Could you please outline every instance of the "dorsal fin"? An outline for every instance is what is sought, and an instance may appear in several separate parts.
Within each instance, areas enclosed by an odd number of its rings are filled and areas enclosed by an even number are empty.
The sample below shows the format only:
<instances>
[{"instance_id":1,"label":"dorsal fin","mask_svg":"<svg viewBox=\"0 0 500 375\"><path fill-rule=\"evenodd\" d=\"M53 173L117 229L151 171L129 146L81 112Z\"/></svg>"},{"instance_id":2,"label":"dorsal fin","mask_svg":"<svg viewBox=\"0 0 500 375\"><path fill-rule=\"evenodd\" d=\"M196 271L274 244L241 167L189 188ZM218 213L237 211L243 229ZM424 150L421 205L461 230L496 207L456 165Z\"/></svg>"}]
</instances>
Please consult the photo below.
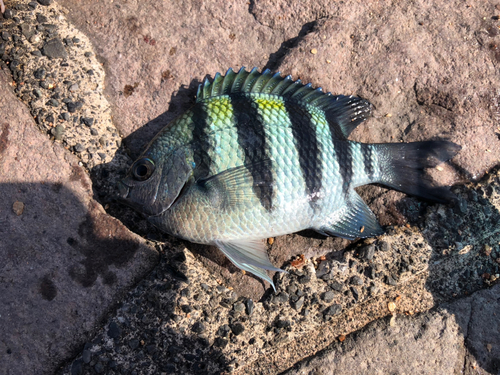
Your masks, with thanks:
<instances>
[{"instance_id":1,"label":"dorsal fin","mask_svg":"<svg viewBox=\"0 0 500 375\"><path fill-rule=\"evenodd\" d=\"M324 93L321 88L313 88L311 83L304 85L300 79L293 81L291 76L282 77L279 72L274 74L268 69L260 73L256 67L249 72L243 66L236 74L230 67L224 76L217 72L212 82L207 79L198 87L196 102L200 102L206 99L223 95L242 93L260 93L280 96L285 99L291 99L301 103L313 106L324 111L329 124L333 124L336 131L336 136L340 138L347 138L356 127L371 115L372 105L367 101L358 97L341 95L335 96L330 93Z\"/></svg>"}]
</instances>

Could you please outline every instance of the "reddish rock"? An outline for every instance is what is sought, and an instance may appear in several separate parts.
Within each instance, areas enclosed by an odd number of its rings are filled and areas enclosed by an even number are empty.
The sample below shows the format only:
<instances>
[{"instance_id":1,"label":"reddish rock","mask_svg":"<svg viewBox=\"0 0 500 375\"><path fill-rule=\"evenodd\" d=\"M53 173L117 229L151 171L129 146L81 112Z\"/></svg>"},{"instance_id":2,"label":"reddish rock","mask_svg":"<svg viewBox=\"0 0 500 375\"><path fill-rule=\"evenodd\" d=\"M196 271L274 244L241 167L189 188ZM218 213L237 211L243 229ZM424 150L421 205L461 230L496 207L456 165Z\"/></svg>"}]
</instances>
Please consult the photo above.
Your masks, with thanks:
<instances>
[{"instance_id":1,"label":"reddish rock","mask_svg":"<svg viewBox=\"0 0 500 375\"><path fill-rule=\"evenodd\" d=\"M66 17L91 39L106 69L106 94L112 103L115 123L124 137L136 132L126 144L134 152L139 152L143 145L148 143L155 133L176 116L192 105L197 86L206 75L213 76L217 72L223 73L230 67L238 69L242 66L264 66L271 53L278 49L281 42L281 35L258 23L249 11L247 2L230 2L222 4L217 2L191 1L177 3L164 1L129 3L98 2L91 5L72 0L61 0L61 4L70 10ZM153 124L143 125L156 118Z\"/></svg>"},{"instance_id":2,"label":"reddish rock","mask_svg":"<svg viewBox=\"0 0 500 375\"><path fill-rule=\"evenodd\" d=\"M16 373L52 374L64 360L74 355L91 336L104 315L136 280L141 278L157 262L158 253L145 244L144 240L128 231L118 220L107 215L101 205L92 199L92 184L85 170L78 166L78 160L66 150L38 131L27 109L16 99L9 86L10 82L0 70L0 184L0 259L1 288L0 318L0 368Z\"/></svg>"},{"instance_id":3,"label":"reddish rock","mask_svg":"<svg viewBox=\"0 0 500 375\"><path fill-rule=\"evenodd\" d=\"M115 124L126 138L125 144L135 156L160 128L192 104L196 86L205 76L243 66L267 66L337 94L355 94L370 100L375 106L374 116L356 130L350 139L366 142L402 142L442 138L452 140L464 148L449 166L444 165L442 171L431 171L438 183L449 185L480 177L500 160L498 129L500 125L500 84L497 72L500 61L496 46L499 41L497 20L486 15L495 14L494 2L468 3L459 2L435 3L426 1L397 3L386 1L360 3L355 1L334 2L325 0L300 2L259 0L248 3L230 3L222 7L219 3L193 1L176 4L165 2L124 3L100 2L91 6L72 0L61 0L70 11L67 17L90 37L107 70L107 94L112 103ZM200 259L215 276L241 294L258 298L265 291L260 281L248 275L242 276L217 250L204 248L199 249ZM297 235L279 238L269 251L272 261L279 266L298 254L305 253L314 256L344 249L348 242L338 239L318 240ZM413 206L405 195L378 186L359 189L383 225L404 223L409 220L407 206Z\"/></svg>"}]
</instances>

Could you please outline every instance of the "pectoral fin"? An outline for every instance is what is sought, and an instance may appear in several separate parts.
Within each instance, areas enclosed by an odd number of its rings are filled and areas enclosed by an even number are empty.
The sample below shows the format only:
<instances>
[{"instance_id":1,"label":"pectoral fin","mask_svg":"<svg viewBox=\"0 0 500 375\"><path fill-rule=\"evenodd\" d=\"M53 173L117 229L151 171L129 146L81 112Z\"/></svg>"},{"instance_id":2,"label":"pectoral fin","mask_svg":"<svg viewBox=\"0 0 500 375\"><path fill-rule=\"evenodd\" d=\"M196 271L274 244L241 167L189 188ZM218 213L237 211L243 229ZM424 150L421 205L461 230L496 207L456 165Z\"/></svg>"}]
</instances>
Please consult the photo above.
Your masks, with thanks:
<instances>
[{"instance_id":1,"label":"pectoral fin","mask_svg":"<svg viewBox=\"0 0 500 375\"><path fill-rule=\"evenodd\" d=\"M207 194L213 205L222 209L233 208L242 204L258 204L260 195L272 195L273 187L272 175L268 173L259 173L259 171L268 171L271 167L271 160L267 159L251 164L243 165L228 169L216 175L197 181L198 187Z\"/></svg>"},{"instance_id":2,"label":"pectoral fin","mask_svg":"<svg viewBox=\"0 0 500 375\"><path fill-rule=\"evenodd\" d=\"M322 235L331 236L336 236L347 239L352 240L356 238L365 238L380 235L384 233L375 216L371 210L356 192L352 191L349 196L349 200L347 203L347 209L339 213L338 218L334 217L330 217L328 221L314 229Z\"/></svg>"},{"instance_id":3,"label":"pectoral fin","mask_svg":"<svg viewBox=\"0 0 500 375\"><path fill-rule=\"evenodd\" d=\"M273 266L268 257L267 252L262 240L254 239L247 240L229 241L224 241L216 240L215 243L218 248L229 258L234 265L241 269L249 272L269 282L275 291L277 291L272 280L265 271L266 270L286 272Z\"/></svg>"}]
</instances>

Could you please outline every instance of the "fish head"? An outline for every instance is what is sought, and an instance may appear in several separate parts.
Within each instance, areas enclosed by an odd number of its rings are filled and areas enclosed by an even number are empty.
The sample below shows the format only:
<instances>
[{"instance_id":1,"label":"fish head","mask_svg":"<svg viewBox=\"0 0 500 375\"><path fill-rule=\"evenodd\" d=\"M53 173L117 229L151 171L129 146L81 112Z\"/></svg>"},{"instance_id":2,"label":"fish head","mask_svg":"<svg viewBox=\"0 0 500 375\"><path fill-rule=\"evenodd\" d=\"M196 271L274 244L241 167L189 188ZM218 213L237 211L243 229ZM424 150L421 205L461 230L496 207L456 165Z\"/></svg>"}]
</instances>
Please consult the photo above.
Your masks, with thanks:
<instances>
[{"instance_id":1,"label":"fish head","mask_svg":"<svg viewBox=\"0 0 500 375\"><path fill-rule=\"evenodd\" d=\"M186 152L182 149L177 149L168 154L166 157L160 153L149 152L147 151L133 163L126 176L123 180L118 183L118 189L120 198L128 205L148 216L154 216L159 215L168 210L178 197L192 174L192 166L188 161Z\"/></svg>"}]
</instances>

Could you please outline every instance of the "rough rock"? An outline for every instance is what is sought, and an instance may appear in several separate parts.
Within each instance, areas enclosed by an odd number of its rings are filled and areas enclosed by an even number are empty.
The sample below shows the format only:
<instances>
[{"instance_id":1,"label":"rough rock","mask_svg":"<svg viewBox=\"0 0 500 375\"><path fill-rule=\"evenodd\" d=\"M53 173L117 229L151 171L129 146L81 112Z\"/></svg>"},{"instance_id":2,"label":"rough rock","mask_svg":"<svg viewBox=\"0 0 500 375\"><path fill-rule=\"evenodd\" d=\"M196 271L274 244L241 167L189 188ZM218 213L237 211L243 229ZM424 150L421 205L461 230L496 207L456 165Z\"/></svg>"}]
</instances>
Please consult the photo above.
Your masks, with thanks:
<instances>
[{"instance_id":1,"label":"rough rock","mask_svg":"<svg viewBox=\"0 0 500 375\"><path fill-rule=\"evenodd\" d=\"M500 171L492 168L499 160L500 93L498 89L498 5L493 1L470 3L455 1L437 5L426 1L406 2L255 1L221 5L216 1L161 2L118 2L109 0L88 4L72 0L63 0L32 10L25 1L17 0L10 18L1 22L7 40L0 42L1 68L12 73L16 95L28 105L39 129L56 144L45 141L49 150L61 142L62 157L52 164L35 155L58 176L76 163L84 179L89 171L95 196L112 215L141 236L154 241L163 255L156 268L127 294L115 311L107 315L102 329L82 347L81 316L65 325L74 336L56 341L67 344L60 357L74 357L59 373L204 373L272 374L282 372L307 357L319 356L318 351L348 335L393 312L398 316L387 323L396 330L401 317L409 326L421 324L420 316L430 319L429 333L442 328L452 341L458 342L455 322L465 319L478 329L468 337L465 371L495 371L497 348L480 337L499 342L481 317L491 315L486 296L474 310L469 304L444 316L441 311L425 312L437 305L471 295L498 282L500 250ZM448 206L433 204L376 186L359 189L388 231L381 238L355 242L304 232L268 240L271 261L289 272L273 276L278 289L276 296L259 279L241 273L215 248L189 244L159 233L134 212L113 201L113 185L140 150L162 126L193 103L197 85L205 76L243 66L267 67L313 83L335 93L360 95L375 103L374 117L356 129L351 139L372 142L399 142L443 137L460 143L464 149L449 165L430 171L439 183L456 185L457 203ZM80 258L49 275L32 272L39 280L39 291L52 303L58 302L67 286L87 284L75 300L117 300L107 288L119 287L123 269L111 264L116 254L95 259L89 249L103 226L82 225L87 211L113 222L89 196L89 187L79 200L83 202L80 221L53 220L55 230L45 232L43 244L62 241L62 248L48 246L46 251L57 263L64 253ZM21 188L0 210L0 215L31 224L31 203ZM60 37L69 56L50 61L39 52L45 42ZM75 188L61 176L62 186L57 200L48 193L42 212L58 207L62 194L72 195ZM456 356L436 361L436 367L460 362L461 351L447 352ZM52 175L42 176L38 189L54 185ZM94 327L99 311L89 313L85 325ZM64 320L40 323L39 331ZM451 328L444 328L437 316L443 315ZM39 363L51 369L56 359ZM115 278L107 270L115 271L116 285L105 286ZM38 302L35 292L26 302ZM26 240L25 249L38 248ZM33 29L40 32L26 38Z\"/></svg>"},{"instance_id":2,"label":"rough rock","mask_svg":"<svg viewBox=\"0 0 500 375\"><path fill-rule=\"evenodd\" d=\"M344 342L336 342L310 360L295 366L295 368L284 373L288 375L348 373L355 374L383 374L392 373L409 374L417 372L421 374L454 374L459 373L463 366L465 353L461 328L457 323L453 314L434 312L427 312L415 317L397 316L394 326L390 327L389 318L382 319L370 324L358 332L346 337Z\"/></svg>"},{"instance_id":3,"label":"rough rock","mask_svg":"<svg viewBox=\"0 0 500 375\"><path fill-rule=\"evenodd\" d=\"M463 149L451 164L432 172L439 184L451 184L480 177L500 160L500 140L496 134L499 120L500 80L495 72L500 61L492 45L498 40L497 21L484 15L495 13L494 2L472 4L456 3L437 5L425 1L397 4L389 2L365 3L351 2L321 2L256 1L249 4L231 4L222 12L220 6L210 2L187 2L180 6L168 3L117 4L105 1L90 7L71 0L62 0L62 4L72 10L66 16L87 34L105 63L107 93L117 125L126 138L124 142L134 157L161 127L193 103L194 88L205 76L241 66L267 66L337 94L356 94L368 99L375 104L375 115L353 133L352 139L369 142L397 142L441 138L450 139L462 145ZM421 214L420 202L379 186L360 189L383 225L405 224ZM292 256L302 253L309 257L342 250L349 242L337 239L316 240L307 232L306 237L295 235L278 238L270 249L272 263L282 267ZM219 278L239 292L257 299L264 292L263 284L249 275L243 276L214 248L192 246L192 250L200 254L200 260Z\"/></svg>"},{"instance_id":4,"label":"rough rock","mask_svg":"<svg viewBox=\"0 0 500 375\"><path fill-rule=\"evenodd\" d=\"M192 105L197 86L207 74L212 76L217 72L225 72L229 67L238 68L242 66L264 66L271 53L279 48L281 36L268 28L259 24L248 10L248 4L244 2L231 2L222 7L218 2L190 1L178 3L170 2L129 2L118 4L110 1L97 3L90 7L78 1L64 0L59 2L70 11L67 18L90 38L106 69L106 93L111 102L115 121L122 135L127 137L134 132L134 137L126 140L127 145L135 154L169 121Z\"/></svg>"},{"instance_id":5,"label":"rough rock","mask_svg":"<svg viewBox=\"0 0 500 375\"><path fill-rule=\"evenodd\" d=\"M48 57L51 58L66 58L68 55L63 44L60 39L56 38L50 40L46 42L42 49L42 51L43 55Z\"/></svg>"},{"instance_id":6,"label":"rough rock","mask_svg":"<svg viewBox=\"0 0 500 375\"><path fill-rule=\"evenodd\" d=\"M130 232L116 219L107 215L101 205L92 198L92 183L77 159L66 150L40 133L26 108L14 95L8 77L0 70L0 195L4 197L0 201L0 275L1 300L0 307L0 367L5 374L35 373L52 374L62 362L82 348L84 343L94 334L99 321L133 283L140 278L157 262L158 254L139 237Z\"/></svg>"},{"instance_id":7,"label":"rough rock","mask_svg":"<svg viewBox=\"0 0 500 375\"><path fill-rule=\"evenodd\" d=\"M500 284L493 288L478 292L471 296L415 316L397 316L391 326L389 317L379 320L348 336L342 341L336 341L312 358L307 359L285 372L286 375L343 373L362 374L366 373L375 374L397 373L408 374L417 372L421 374L496 374L500 371L499 352L500 333L495 315L500 306L498 299Z\"/></svg>"}]
</instances>

